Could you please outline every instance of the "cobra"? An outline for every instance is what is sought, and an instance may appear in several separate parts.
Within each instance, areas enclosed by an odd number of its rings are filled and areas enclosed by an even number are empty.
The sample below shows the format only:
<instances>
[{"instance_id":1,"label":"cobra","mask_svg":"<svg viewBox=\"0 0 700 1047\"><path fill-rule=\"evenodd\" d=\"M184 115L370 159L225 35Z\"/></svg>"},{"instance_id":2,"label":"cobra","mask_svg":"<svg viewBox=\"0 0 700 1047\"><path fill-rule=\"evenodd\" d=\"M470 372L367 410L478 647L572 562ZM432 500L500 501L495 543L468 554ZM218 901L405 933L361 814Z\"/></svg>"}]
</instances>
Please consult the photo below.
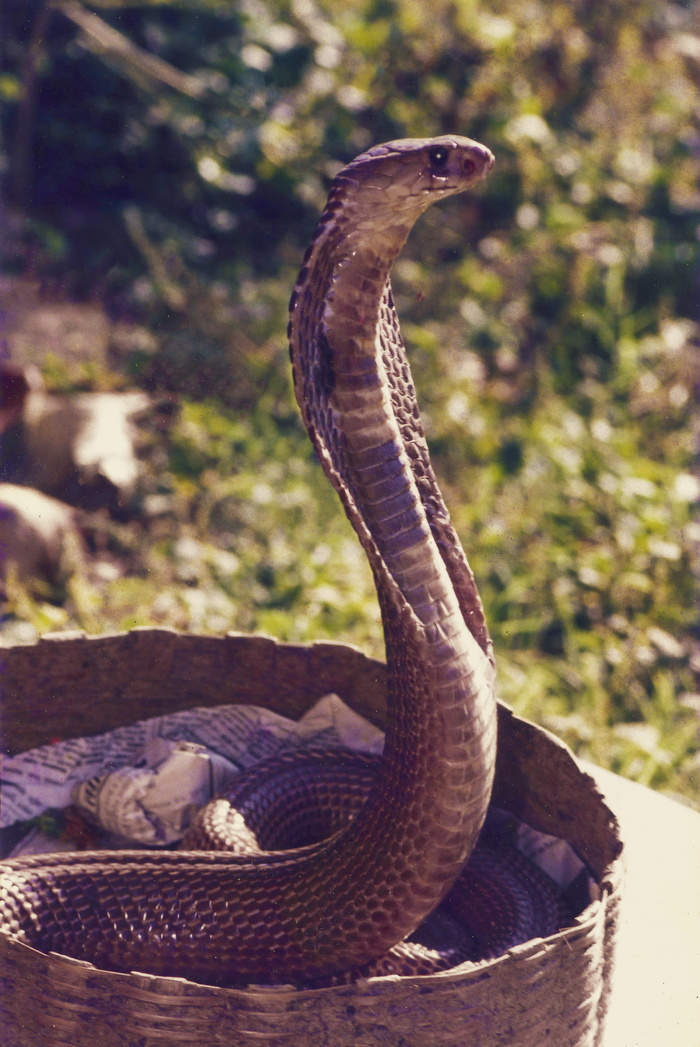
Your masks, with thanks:
<instances>
[{"instance_id":1,"label":"cobra","mask_svg":"<svg viewBox=\"0 0 700 1047\"><path fill-rule=\"evenodd\" d=\"M495 765L496 709L492 649L477 589L433 473L389 283L390 268L418 217L433 202L473 187L490 172L494 157L484 146L459 136L389 142L361 155L337 174L290 301L289 336L296 394L309 435L367 555L375 581L384 630L388 672L388 715L384 755L360 811L326 839L290 849L243 854L220 852L90 852L18 858L0 867L0 931L42 950L53 950L116 971L138 970L225 985L320 980L358 968L386 954L419 926L451 889L474 848L487 813Z\"/></svg>"}]
</instances>

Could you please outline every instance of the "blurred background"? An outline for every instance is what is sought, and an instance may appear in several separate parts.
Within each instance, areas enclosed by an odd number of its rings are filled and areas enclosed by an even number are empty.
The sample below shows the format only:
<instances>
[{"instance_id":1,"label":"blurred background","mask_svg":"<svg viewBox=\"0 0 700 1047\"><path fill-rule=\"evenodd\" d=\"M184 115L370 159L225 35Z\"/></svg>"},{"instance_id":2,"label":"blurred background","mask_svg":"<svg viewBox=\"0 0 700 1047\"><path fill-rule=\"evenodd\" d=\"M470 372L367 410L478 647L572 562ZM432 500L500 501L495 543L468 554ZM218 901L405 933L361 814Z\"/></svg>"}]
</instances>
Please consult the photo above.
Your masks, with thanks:
<instances>
[{"instance_id":1,"label":"blurred background","mask_svg":"<svg viewBox=\"0 0 700 1047\"><path fill-rule=\"evenodd\" d=\"M77 628L93 633L154 624L201 632L260 631L296 641L333 637L383 655L376 600L361 549L316 461L293 400L285 335L287 300L334 173L357 153L385 139L456 132L481 140L497 154L497 168L479 191L428 211L395 268L393 282L436 470L481 590L496 647L502 698L602 765L700 806L698 575L700 315L700 36L697 5L646 0L209 0L4 0L0 24L3 181L1 309L0 549L4 550L2 641L28 643L44 632Z\"/></svg>"}]
</instances>

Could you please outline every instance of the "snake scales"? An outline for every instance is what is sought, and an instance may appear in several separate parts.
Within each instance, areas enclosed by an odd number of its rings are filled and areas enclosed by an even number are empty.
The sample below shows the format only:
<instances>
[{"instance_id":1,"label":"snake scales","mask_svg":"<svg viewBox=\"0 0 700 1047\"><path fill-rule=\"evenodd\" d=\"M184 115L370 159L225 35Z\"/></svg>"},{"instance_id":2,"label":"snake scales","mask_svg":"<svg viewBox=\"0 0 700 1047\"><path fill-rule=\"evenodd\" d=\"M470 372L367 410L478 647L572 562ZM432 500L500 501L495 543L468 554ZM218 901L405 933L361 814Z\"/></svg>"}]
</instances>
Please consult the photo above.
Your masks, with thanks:
<instances>
[{"instance_id":1,"label":"snake scales","mask_svg":"<svg viewBox=\"0 0 700 1047\"><path fill-rule=\"evenodd\" d=\"M289 335L296 393L309 434L367 554L376 584L385 635L388 671L388 718L384 755L378 768L359 773L361 804L329 826L331 836L288 849L243 854L220 852L89 852L19 858L0 865L0 931L45 951L57 951L117 971L139 970L225 985L318 980L363 967L408 937L451 891L484 826L494 772L496 711L491 647L477 590L432 472L389 285L389 270L417 218L432 202L474 186L490 171L494 159L488 149L466 138L449 136L428 140L400 140L370 149L338 173L291 297ZM469 890L456 907L479 909L502 925L528 878L514 859L497 855L487 863L492 888L470 884L480 901L470 903ZM558 909L550 889L536 879L524 889L533 918L525 936L546 935L557 930ZM522 924L514 933L490 935L503 949L523 935Z\"/></svg>"}]
</instances>

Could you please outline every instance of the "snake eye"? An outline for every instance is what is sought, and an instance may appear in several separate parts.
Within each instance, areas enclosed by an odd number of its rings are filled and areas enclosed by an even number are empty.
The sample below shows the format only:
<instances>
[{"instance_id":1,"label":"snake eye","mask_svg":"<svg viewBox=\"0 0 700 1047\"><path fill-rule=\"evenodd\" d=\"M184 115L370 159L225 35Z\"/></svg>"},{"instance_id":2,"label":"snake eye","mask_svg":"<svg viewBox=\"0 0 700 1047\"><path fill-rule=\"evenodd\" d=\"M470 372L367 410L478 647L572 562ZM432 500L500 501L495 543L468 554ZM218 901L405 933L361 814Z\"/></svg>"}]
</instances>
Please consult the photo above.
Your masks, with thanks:
<instances>
[{"instance_id":1,"label":"snake eye","mask_svg":"<svg viewBox=\"0 0 700 1047\"><path fill-rule=\"evenodd\" d=\"M434 146L428 150L428 158L433 166L440 167L444 166L448 158L449 153L447 148L443 146Z\"/></svg>"}]
</instances>

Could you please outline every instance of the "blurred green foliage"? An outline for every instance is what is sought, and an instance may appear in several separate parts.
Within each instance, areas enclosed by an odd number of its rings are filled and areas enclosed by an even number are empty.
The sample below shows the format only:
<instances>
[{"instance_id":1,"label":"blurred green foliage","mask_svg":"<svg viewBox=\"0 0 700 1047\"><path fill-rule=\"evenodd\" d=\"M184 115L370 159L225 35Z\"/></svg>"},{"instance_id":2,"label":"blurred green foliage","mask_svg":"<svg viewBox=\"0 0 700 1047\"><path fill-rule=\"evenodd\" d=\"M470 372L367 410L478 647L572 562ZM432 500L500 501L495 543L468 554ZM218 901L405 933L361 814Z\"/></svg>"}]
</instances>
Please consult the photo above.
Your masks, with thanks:
<instances>
[{"instance_id":1,"label":"blurred green foliage","mask_svg":"<svg viewBox=\"0 0 700 1047\"><path fill-rule=\"evenodd\" d=\"M284 334L287 296L334 171L378 140L456 132L483 140L497 153L497 167L483 190L427 212L395 269L394 283L435 463L484 597L498 655L503 698L552 728L582 753L629 776L698 800L698 481L693 469L697 450L700 42L692 4L651 0L432 0L204 0L60 3L51 11L30 0L7 0L1 84L8 189L25 221L8 265L18 273L32 265L75 295L100 294L116 314L148 327L151 339L121 356L126 381L184 392L184 412L167 439L152 438L138 520L105 526L104 545L130 566L110 582L76 578L62 606L17 591L6 635L78 624L94 630L155 622L202 630L259 629L297 640L332 635L381 651L372 586L357 545L316 465L292 403ZM102 25L117 30L132 50L108 46ZM99 15L91 37L83 13ZM168 65L150 70L144 54Z\"/></svg>"}]
</instances>

